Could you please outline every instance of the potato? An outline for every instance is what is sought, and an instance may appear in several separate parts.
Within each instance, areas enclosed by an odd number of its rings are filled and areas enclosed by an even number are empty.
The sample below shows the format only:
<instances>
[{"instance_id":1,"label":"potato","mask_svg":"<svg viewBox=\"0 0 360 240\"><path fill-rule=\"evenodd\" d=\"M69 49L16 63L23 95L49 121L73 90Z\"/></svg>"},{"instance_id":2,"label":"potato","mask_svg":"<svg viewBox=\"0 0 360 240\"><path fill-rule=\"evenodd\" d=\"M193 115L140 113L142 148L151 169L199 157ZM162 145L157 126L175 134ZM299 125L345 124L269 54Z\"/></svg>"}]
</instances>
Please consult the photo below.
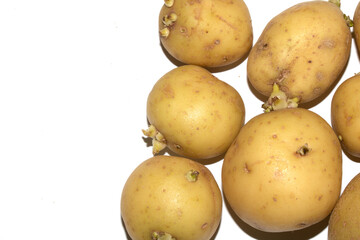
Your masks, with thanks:
<instances>
[{"instance_id":1,"label":"potato","mask_svg":"<svg viewBox=\"0 0 360 240\"><path fill-rule=\"evenodd\" d=\"M268 232L283 232L301 229L319 222L329 215L335 204L340 194L342 177L342 156L341 147L338 139L331 127L325 120L315 113L303 108L293 108L274 111L256 116L246 123L235 140L226 153L222 168L222 180L224 196L235 213L245 222L257 229Z\"/></svg>"},{"instance_id":2,"label":"potato","mask_svg":"<svg viewBox=\"0 0 360 240\"><path fill-rule=\"evenodd\" d=\"M354 35L357 51L360 52L360 3L359 1L355 10L353 18L353 29Z\"/></svg>"},{"instance_id":3,"label":"potato","mask_svg":"<svg viewBox=\"0 0 360 240\"><path fill-rule=\"evenodd\" d=\"M161 9L159 16L160 39L163 46L167 51L171 55L176 59L186 64L191 64L206 67L218 67L228 65L235 62L244 60L252 46L253 40L253 34L250 14L246 5L243 0L165 0L165 4Z\"/></svg>"},{"instance_id":4,"label":"potato","mask_svg":"<svg viewBox=\"0 0 360 240\"><path fill-rule=\"evenodd\" d=\"M206 159L218 156L225 153L231 143L237 135L244 122L245 114L245 109L244 104L240 95L233 87L218 79L205 69L201 67L193 65L185 65L174 69L168 72L156 82L147 99L147 114L148 120L151 125L147 131L144 131L145 135L153 137L154 154L159 152L158 145L162 143L174 152L182 156L194 159Z\"/></svg>"},{"instance_id":5,"label":"potato","mask_svg":"<svg viewBox=\"0 0 360 240\"><path fill-rule=\"evenodd\" d=\"M360 133L360 75L356 75L344 81L336 90L333 96L331 104L331 116L332 124L333 128L341 140L344 151L356 157L360 157L360 141L359 137Z\"/></svg>"},{"instance_id":6,"label":"potato","mask_svg":"<svg viewBox=\"0 0 360 240\"><path fill-rule=\"evenodd\" d=\"M127 180L122 191L121 202L121 215L125 226L130 237L134 240L147 240L151 239L156 240L160 239L193 240L206 240L210 239L218 227L220 222L222 210L222 199L220 190L211 172L203 165L199 163L185 158L170 156L155 156L143 162L135 169Z\"/></svg>"},{"instance_id":7,"label":"potato","mask_svg":"<svg viewBox=\"0 0 360 240\"><path fill-rule=\"evenodd\" d=\"M330 89L343 72L345 68L350 55L351 41L351 33L340 9L335 4L324 1L310 1L297 4L274 17L267 25L254 46L250 52L247 64L248 78L252 86L259 92L268 98L272 91L272 87L274 83L278 84L281 90L290 98L298 98L302 104L318 99Z\"/></svg>"},{"instance_id":8,"label":"potato","mask_svg":"<svg viewBox=\"0 0 360 240\"><path fill-rule=\"evenodd\" d=\"M328 233L328 240L354 239L360 239L360 174L358 174L349 182L341 196L332 212L329 220Z\"/></svg>"}]
</instances>

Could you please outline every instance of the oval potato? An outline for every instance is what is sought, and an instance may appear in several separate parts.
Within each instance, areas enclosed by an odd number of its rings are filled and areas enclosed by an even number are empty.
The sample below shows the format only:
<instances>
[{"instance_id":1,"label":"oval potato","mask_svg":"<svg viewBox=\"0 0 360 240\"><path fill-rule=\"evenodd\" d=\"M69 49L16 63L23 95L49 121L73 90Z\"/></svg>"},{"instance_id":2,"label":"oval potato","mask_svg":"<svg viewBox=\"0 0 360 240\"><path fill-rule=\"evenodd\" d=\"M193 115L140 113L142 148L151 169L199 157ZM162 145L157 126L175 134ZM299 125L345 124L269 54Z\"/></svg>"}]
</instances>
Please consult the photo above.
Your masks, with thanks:
<instances>
[{"instance_id":1,"label":"oval potato","mask_svg":"<svg viewBox=\"0 0 360 240\"><path fill-rule=\"evenodd\" d=\"M221 67L235 62L244 60L252 46L253 38L251 19L249 11L243 0L174 0L171 7L164 5L161 10L159 16L159 26L161 43L168 53L178 60L186 64L198 65L205 67Z\"/></svg>"},{"instance_id":2,"label":"oval potato","mask_svg":"<svg viewBox=\"0 0 360 240\"><path fill-rule=\"evenodd\" d=\"M274 83L278 84L283 92L284 91L289 98L299 98L301 103L309 102L318 98L328 90L339 77L345 68L350 55L351 41L351 32L344 19L343 14L339 8L334 4L326 1L311 1L301 3L289 8L273 18L267 25L254 46L250 52L247 64L248 76L250 82L255 89L265 96L269 97L272 91L272 87Z\"/></svg>"}]
</instances>

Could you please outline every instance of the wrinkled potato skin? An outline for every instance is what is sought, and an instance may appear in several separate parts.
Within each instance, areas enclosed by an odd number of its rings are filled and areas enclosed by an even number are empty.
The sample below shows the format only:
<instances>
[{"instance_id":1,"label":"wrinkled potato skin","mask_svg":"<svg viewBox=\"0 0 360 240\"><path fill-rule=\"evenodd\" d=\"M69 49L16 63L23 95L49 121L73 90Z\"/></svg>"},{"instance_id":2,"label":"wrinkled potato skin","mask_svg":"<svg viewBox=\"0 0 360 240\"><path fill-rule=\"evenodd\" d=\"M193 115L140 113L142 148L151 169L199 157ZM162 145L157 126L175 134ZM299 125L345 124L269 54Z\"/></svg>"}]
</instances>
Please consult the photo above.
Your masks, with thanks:
<instances>
[{"instance_id":1,"label":"wrinkled potato skin","mask_svg":"<svg viewBox=\"0 0 360 240\"><path fill-rule=\"evenodd\" d=\"M174 0L174 5L169 8L164 5L161 10L159 16L159 29L165 28L162 20L164 16L174 12L178 17L173 26L169 27L170 31L170 35L166 38L161 37L161 42L165 49L176 59L186 64L192 64L207 67L219 67L231 64L246 57L252 46L253 40L253 34L250 14L246 5L242 0Z\"/></svg>"},{"instance_id":2,"label":"wrinkled potato skin","mask_svg":"<svg viewBox=\"0 0 360 240\"><path fill-rule=\"evenodd\" d=\"M268 232L280 232L291 231L304 228L319 222L329 215L335 204L340 194L342 177L342 154L339 142L331 127L318 115L306 109L298 108L296 109L285 109L259 115L247 122L241 129L239 134L225 155L222 170L222 179L224 196L235 213L244 221L255 228ZM306 143L311 149L304 157L295 152Z\"/></svg>"},{"instance_id":3,"label":"wrinkled potato skin","mask_svg":"<svg viewBox=\"0 0 360 240\"><path fill-rule=\"evenodd\" d=\"M353 29L354 35L357 51L360 52L360 2L359 2L355 10L353 18Z\"/></svg>"},{"instance_id":4,"label":"wrinkled potato skin","mask_svg":"<svg viewBox=\"0 0 360 240\"><path fill-rule=\"evenodd\" d=\"M360 131L360 75L355 75L342 83L336 90L333 97L331 105L331 117L333 129L334 129L338 136L341 136L342 140L341 142L344 150L348 153L356 157L360 157L360 141L359 137Z\"/></svg>"},{"instance_id":5,"label":"wrinkled potato skin","mask_svg":"<svg viewBox=\"0 0 360 240\"><path fill-rule=\"evenodd\" d=\"M194 159L205 159L215 157L226 152L231 143L237 135L245 120L245 109L243 101L240 95L233 87L218 79L202 67L191 65L186 65L174 69L164 75L154 86L148 97L147 104L147 116L150 123L155 126L158 131L162 133L167 141L167 147L177 154Z\"/></svg>"},{"instance_id":6,"label":"wrinkled potato skin","mask_svg":"<svg viewBox=\"0 0 360 240\"><path fill-rule=\"evenodd\" d=\"M132 240L149 240L153 231L160 231L169 233L178 240L209 240L215 232L220 222L222 207L222 199L220 190L211 172L204 166L199 163L184 158L165 156L156 156L145 161L136 168L130 176L124 186L121 199L121 212L122 218L128 233ZM190 182L185 178L186 173L191 170L195 170L199 172L198 179L196 182Z\"/></svg>"},{"instance_id":7,"label":"wrinkled potato skin","mask_svg":"<svg viewBox=\"0 0 360 240\"><path fill-rule=\"evenodd\" d=\"M356 239L360 239L360 232L359 228L360 224L360 173L351 180L344 190L333 211L330 217L328 229L328 240Z\"/></svg>"},{"instance_id":8,"label":"wrinkled potato skin","mask_svg":"<svg viewBox=\"0 0 360 240\"><path fill-rule=\"evenodd\" d=\"M309 102L319 97L336 82L346 65L350 55L351 41L351 32L344 19L343 14L336 5L325 1L312 1L298 4L286 10L275 17L269 22L261 35L249 54L247 69L249 81L257 91L266 96L270 96L273 83L277 83L280 87L290 98L299 97L301 103Z\"/></svg>"}]
</instances>

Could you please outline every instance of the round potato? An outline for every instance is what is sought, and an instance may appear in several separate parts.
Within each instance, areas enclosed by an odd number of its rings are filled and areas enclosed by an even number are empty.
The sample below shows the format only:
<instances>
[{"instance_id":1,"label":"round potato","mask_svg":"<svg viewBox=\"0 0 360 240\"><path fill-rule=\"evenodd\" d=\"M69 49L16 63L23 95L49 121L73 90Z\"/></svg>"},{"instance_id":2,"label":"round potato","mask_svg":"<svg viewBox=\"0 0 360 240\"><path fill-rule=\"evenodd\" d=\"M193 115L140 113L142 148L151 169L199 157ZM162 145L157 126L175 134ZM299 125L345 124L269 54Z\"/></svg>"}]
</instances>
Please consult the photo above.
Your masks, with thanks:
<instances>
[{"instance_id":1,"label":"round potato","mask_svg":"<svg viewBox=\"0 0 360 240\"><path fill-rule=\"evenodd\" d=\"M218 67L227 65L245 59L253 43L253 35L250 14L246 5L243 0L165 0L165 3L160 12L159 17L159 26L161 43L168 53L178 60L186 64L191 64L206 67Z\"/></svg>"},{"instance_id":2,"label":"round potato","mask_svg":"<svg viewBox=\"0 0 360 240\"><path fill-rule=\"evenodd\" d=\"M218 227L220 222L222 209L222 199L220 190L211 172L203 165L199 163L185 158L169 156L155 156L141 163L132 173L126 182L123 189L121 199L121 214L124 224L131 239L136 240L147 240L151 239L156 240L162 239L191 240L206 240L210 239Z\"/></svg>"},{"instance_id":3,"label":"round potato","mask_svg":"<svg viewBox=\"0 0 360 240\"><path fill-rule=\"evenodd\" d=\"M360 173L351 180L344 190L341 196L332 212L330 217L328 229L328 240L351 239L360 239L360 177Z\"/></svg>"},{"instance_id":4,"label":"round potato","mask_svg":"<svg viewBox=\"0 0 360 240\"><path fill-rule=\"evenodd\" d=\"M267 25L254 46L250 52L247 64L247 68L249 81L255 89L265 96L269 97L272 92L275 82L280 88L290 98L298 98L301 103L309 102L318 98L328 90L339 77L345 68L350 55L351 41L351 33L347 24L339 7L332 3L324 1L311 1L301 3L289 8L273 18Z\"/></svg>"},{"instance_id":5,"label":"round potato","mask_svg":"<svg viewBox=\"0 0 360 240\"><path fill-rule=\"evenodd\" d=\"M237 135L244 123L245 115L245 108L241 97L235 89L226 83L218 79L205 69L201 67L192 65L185 65L174 69L167 73L157 81L150 93L147 100L147 114L148 120L151 125L147 131L144 131L145 135L154 137L153 146L155 155L159 150L157 145L161 144L167 147L177 154L194 159L206 159L218 156L226 152L231 143Z\"/></svg>"},{"instance_id":6,"label":"round potato","mask_svg":"<svg viewBox=\"0 0 360 240\"><path fill-rule=\"evenodd\" d=\"M354 35L357 51L360 52L360 3L359 1L355 10L353 18L353 29Z\"/></svg>"},{"instance_id":7,"label":"round potato","mask_svg":"<svg viewBox=\"0 0 360 240\"><path fill-rule=\"evenodd\" d=\"M360 141L359 137L360 133L360 75L356 75L344 81L336 90L333 96L331 106L331 116L332 124L333 128L341 140L344 151L356 157L360 157Z\"/></svg>"},{"instance_id":8,"label":"round potato","mask_svg":"<svg viewBox=\"0 0 360 240\"><path fill-rule=\"evenodd\" d=\"M296 108L292 109L284 109L258 115L246 123L235 140L226 153L222 169L222 181L224 194L234 212L245 222L257 229L268 232L283 232L301 229L319 222L329 215L340 195L342 176L342 154L339 140L328 123L318 115L306 109Z\"/></svg>"}]
</instances>

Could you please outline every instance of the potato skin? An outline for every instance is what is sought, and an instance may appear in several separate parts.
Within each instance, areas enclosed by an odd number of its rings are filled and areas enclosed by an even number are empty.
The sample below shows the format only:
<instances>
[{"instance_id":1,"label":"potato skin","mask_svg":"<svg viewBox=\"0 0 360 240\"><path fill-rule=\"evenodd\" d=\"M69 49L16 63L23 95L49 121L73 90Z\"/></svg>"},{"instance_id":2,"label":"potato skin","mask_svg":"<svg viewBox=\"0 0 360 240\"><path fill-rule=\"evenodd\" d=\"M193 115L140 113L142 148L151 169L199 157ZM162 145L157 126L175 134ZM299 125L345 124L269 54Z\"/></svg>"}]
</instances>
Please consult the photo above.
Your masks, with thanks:
<instances>
[{"instance_id":1,"label":"potato skin","mask_svg":"<svg viewBox=\"0 0 360 240\"><path fill-rule=\"evenodd\" d=\"M268 232L280 232L291 231L304 228L320 221L330 214L340 194L342 177L342 154L339 142L330 125L318 115L306 109L296 108L298 109L285 109L259 115L247 122L241 129L239 134L225 155L222 170L222 180L224 195L234 212L245 222L257 229ZM311 150L303 156L296 151L307 143Z\"/></svg>"},{"instance_id":2,"label":"potato skin","mask_svg":"<svg viewBox=\"0 0 360 240\"><path fill-rule=\"evenodd\" d=\"M252 46L253 40L253 34L250 14L246 5L243 0L175 0L173 6L169 8L164 5L161 10L159 16L159 30L163 29L164 25L162 20L164 16L174 13L177 15L177 19L172 26L169 26L170 33L167 38L160 37L162 44L169 54L178 60L186 64L198 65L205 67L219 67L231 64L239 60L245 59Z\"/></svg>"},{"instance_id":3,"label":"potato skin","mask_svg":"<svg viewBox=\"0 0 360 240\"><path fill-rule=\"evenodd\" d=\"M360 224L360 174L357 174L349 183L344 190L341 196L332 212L329 220L328 233L328 240L356 239L360 239L360 232L359 228Z\"/></svg>"},{"instance_id":4,"label":"potato skin","mask_svg":"<svg viewBox=\"0 0 360 240\"><path fill-rule=\"evenodd\" d=\"M129 236L134 240L150 240L152 232L157 231L165 232L170 234L178 240L209 240L215 232L220 222L222 209L222 199L220 190L212 174L206 167L199 163L185 158L170 156L155 156L141 163L131 174L125 184L122 192L121 201L121 215ZM199 172L198 178L196 182L189 182L184 175L190 170L195 170Z\"/></svg>"},{"instance_id":5,"label":"potato skin","mask_svg":"<svg viewBox=\"0 0 360 240\"><path fill-rule=\"evenodd\" d=\"M243 125L245 118L245 108L241 97L237 91L231 86L217 78L204 68L192 65L185 65L171 70L158 80L149 94L147 102L147 116L150 123L155 126L158 131L162 133L167 141L167 147L179 155L195 159L206 159L218 156L225 153Z\"/></svg>"},{"instance_id":6,"label":"potato skin","mask_svg":"<svg viewBox=\"0 0 360 240\"><path fill-rule=\"evenodd\" d=\"M353 18L353 29L354 35L357 51L360 52L360 3L359 1L355 10Z\"/></svg>"},{"instance_id":7,"label":"potato skin","mask_svg":"<svg viewBox=\"0 0 360 240\"><path fill-rule=\"evenodd\" d=\"M333 128L339 137L343 140L341 141L344 151L356 157L360 157L360 141L359 137L360 131L360 75L356 75L344 81L336 90L333 96L331 106L331 116L332 124Z\"/></svg>"},{"instance_id":8,"label":"potato skin","mask_svg":"<svg viewBox=\"0 0 360 240\"><path fill-rule=\"evenodd\" d=\"M351 32L344 19L341 11L335 4L325 1L311 1L301 3L289 8L273 18L267 25L256 43L250 52L247 65L249 81L257 91L266 96L270 96L273 84L277 83L280 87L290 98L299 97L301 103L309 102L319 97L326 92L339 77L343 71L350 56L351 40Z\"/></svg>"}]
</instances>

